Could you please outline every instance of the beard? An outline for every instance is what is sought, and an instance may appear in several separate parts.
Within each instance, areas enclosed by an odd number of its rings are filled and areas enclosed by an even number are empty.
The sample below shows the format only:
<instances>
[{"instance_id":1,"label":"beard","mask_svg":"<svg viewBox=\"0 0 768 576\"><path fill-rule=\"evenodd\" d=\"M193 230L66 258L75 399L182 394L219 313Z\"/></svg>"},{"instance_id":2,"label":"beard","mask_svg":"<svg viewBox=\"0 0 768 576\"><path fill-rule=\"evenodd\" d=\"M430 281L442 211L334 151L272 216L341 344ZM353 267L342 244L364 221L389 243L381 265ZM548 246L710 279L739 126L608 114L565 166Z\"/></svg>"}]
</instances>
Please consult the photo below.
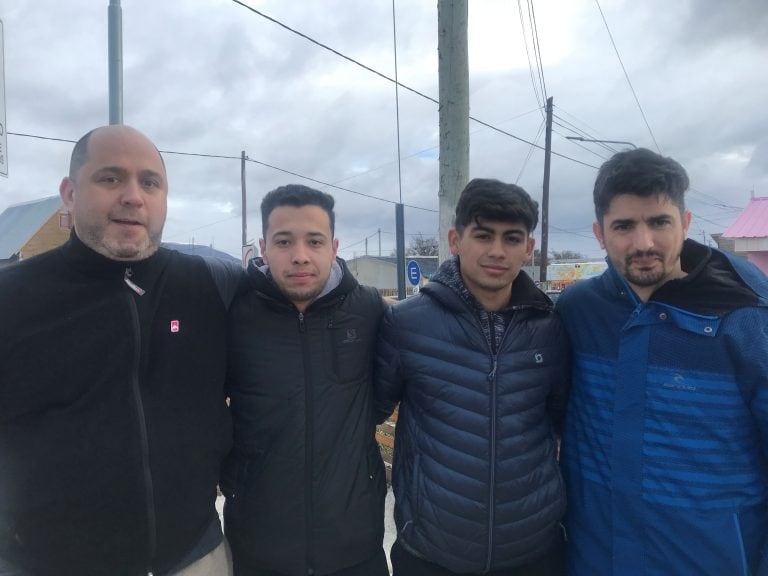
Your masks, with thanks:
<instances>
[{"instance_id":1,"label":"beard","mask_svg":"<svg viewBox=\"0 0 768 576\"><path fill-rule=\"evenodd\" d=\"M315 300L320 294L325 286L324 284L318 287L301 289L281 287L281 289L285 295L290 301L295 302L308 303Z\"/></svg>"},{"instance_id":2,"label":"beard","mask_svg":"<svg viewBox=\"0 0 768 576\"><path fill-rule=\"evenodd\" d=\"M679 261L682 246L673 259L665 259L663 254L652 250L644 252L636 252L626 257L624 264L624 274L628 282L634 285L642 287L647 287L656 286L662 284L668 280L673 271L669 266L669 262L675 262ZM643 268L633 267L633 260L637 258L656 258L654 265L648 268Z\"/></svg>"}]
</instances>

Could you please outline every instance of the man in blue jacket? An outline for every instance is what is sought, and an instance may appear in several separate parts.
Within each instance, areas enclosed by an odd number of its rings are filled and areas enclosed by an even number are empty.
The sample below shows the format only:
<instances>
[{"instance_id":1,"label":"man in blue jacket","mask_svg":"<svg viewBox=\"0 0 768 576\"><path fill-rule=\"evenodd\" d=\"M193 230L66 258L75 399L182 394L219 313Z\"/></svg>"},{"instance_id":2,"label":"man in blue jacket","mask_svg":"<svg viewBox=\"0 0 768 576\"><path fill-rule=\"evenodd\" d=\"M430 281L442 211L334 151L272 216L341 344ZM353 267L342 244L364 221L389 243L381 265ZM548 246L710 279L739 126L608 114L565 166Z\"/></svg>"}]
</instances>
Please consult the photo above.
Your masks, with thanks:
<instances>
[{"instance_id":1,"label":"man in blue jacket","mask_svg":"<svg viewBox=\"0 0 768 576\"><path fill-rule=\"evenodd\" d=\"M400 401L393 469L397 539L390 554L395 576L450 576L456 574L491 574L497 576L555 576L563 574L564 554L560 521L565 509L564 488L556 457L556 427L565 409L568 367L567 338L548 298L520 268L530 259L535 242L531 234L538 220L538 206L522 188L495 180L475 179L463 191L456 208L455 227L448 233L453 258L446 261L419 295L393 307L384 316L377 346L376 377L377 418L382 421Z\"/></svg>"},{"instance_id":2,"label":"man in blue jacket","mask_svg":"<svg viewBox=\"0 0 768 576\"><path fill-rule=\"evenodd\" d=\"M600 277L574 285L562 295L557 308L572 339L574 354L573 385L564 434L563 467L568 489L569 575L574 576L676 576L768 575L768 279L748 262L685 239L692 216L683 203L689 179L681 164L645 149L619 152L601 167L594 188L595 234L608 255L609 269Z\"/></svg>"}]
</instances>

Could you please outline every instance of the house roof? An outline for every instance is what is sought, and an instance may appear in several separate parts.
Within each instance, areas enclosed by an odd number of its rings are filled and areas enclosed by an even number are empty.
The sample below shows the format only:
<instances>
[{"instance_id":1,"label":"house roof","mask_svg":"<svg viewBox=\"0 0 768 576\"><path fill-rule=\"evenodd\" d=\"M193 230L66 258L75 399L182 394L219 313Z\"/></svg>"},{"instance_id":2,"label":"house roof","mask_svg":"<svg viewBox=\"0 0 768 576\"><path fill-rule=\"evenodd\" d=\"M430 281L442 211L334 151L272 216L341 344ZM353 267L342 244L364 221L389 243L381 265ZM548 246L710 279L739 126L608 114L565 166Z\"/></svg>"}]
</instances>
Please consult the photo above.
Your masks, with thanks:
<instances>
[{"instance_id":1,"label":"house roof","mask_svg":"<svg viewBox=\"0 0 768 576\"><path fill-rule=\"evenodd\" d=\"M10 206L0 214L0 260L8 259L18 253L24 245L63 204L59 195L49 197L17 204Z\"/></svg>"},{"instance_id":2,"label":"house roof","mask_svg":"<svg viewBox=\"0 0 768 576\"><path fill-rule=\"evenodd\" d=\"M230 254L208 246L176 243L170 242L162 242L162 246L186 254L203 256L204 257L211 257L230 261L239 262L241 261Z\"/></svg>"},{"instance_id":3,"label":"house roof","mask_svg":"<svg viewBox=\"0 0 768 576\"><path fill-rule=\"evenodd\" d=\"M747 206L730 226L723 232L722 236L726 238L753 238L768 237L768 197L757 197L751 199Z\"/></svg>"}]
</instances>

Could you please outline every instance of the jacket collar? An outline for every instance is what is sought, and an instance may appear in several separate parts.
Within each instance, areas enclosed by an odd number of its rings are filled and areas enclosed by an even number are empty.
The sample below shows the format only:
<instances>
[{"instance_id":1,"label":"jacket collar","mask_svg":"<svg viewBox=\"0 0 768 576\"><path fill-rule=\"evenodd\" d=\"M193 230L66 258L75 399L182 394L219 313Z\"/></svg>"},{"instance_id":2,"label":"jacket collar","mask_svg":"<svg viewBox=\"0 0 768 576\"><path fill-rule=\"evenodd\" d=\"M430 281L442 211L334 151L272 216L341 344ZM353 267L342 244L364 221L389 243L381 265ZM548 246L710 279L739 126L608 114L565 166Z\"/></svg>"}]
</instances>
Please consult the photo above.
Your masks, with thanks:
<instances>
[{"instance_id":1,"label":"jacket collar","mask_svg":"<svg viewBox=\"0 0 768 576\"><path fill-rule=\"evenodd\" d=\"M760 273L745 262L741 262L719 250L710 248L688 238L684 243L681 255L681 267L688 274L682 278L671 280L661 286L650 296L649 301L665 304L700 315L721 316L737 308L748 306L767 305L766 295L760 294ZM618 291L629 296L635 304L640 304L639 299L626 281L608 260L609 268L607 276ZM763 275L762 290L768 293L768 283Z\"/></svg>"},{"instance_id":2,"label":"jacket collar","mask_svg":"<svg viewBox=\"0 0 768 576\"><path fill-rule=\"evenodd\" d=\"M482 307L466 287L460 274L460 261L457 256L453 256L442 263L429 284L424 287L425 291L441 300L446 306L450 305L448 298L456 297L465 305L476 311L483 311ZM521 308L534 308L542 310L551 310L553 306L552 302L546 294L537 288L529 276L521 270L511 286L510 299L507 306L499 312L508 312Z\"/></svg>"},{"instance_id":3,"label":"jacket collar","mask_svg":"<svg viewBox=\"0 0 768 576\"><path fill-rule=\"evenodd\" d=\"M121 261L111 259L95 251L82 242L73 229L67 242L58 249L62 255L67 264L80 272L90 276L111 277L123 277L128 269L139 276L145 275L151 270L155 270L162 266L169 256L170 250L161 247L148 258L137 261Z\"/></svg>"}]
</instances>

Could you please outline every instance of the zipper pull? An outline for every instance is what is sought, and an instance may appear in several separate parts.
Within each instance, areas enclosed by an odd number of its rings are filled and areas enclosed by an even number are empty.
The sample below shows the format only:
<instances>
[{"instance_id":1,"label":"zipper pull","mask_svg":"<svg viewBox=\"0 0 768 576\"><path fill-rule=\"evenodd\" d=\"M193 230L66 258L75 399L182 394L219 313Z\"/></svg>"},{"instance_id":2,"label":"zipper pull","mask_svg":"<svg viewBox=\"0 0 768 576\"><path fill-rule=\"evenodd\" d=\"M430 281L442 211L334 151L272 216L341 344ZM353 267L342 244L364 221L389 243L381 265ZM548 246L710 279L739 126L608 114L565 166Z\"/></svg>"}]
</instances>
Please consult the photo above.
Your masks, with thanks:
<instances>
[{"instance_id":1,"label":"zipper pull","mask_svg":"<svg viewBox=\"0 0 768 576\"><path fill-rule=\"evenodd\" d=\"M488 376L489 381L492 382L495 380L497 367L497 361L495 357L493 360L493 364L492 369Z\"/></svg>"},{"instance_id":2,"label":"zipper pull","mask_svg":"<svg viewBox=\"0 0 768 576\"><path fill-rule=\"evenodd\" d=\"M305 332L306 330L305 322L304 317L304 315L301 311L299 314L299 326L300 332Z\"/></svg>"},{"instance_id":3,"label":"zipper pull","mask_svg":"<svg viewBox=\"0 0 768 576\"><path fill-rule=\"evenodd\" d=\"M133 273L131 267L128 267L125 269L124 280L128 287L140 296L145 295L145 290L136 284L130 279Z\"/></svg>"}]
</instances>

